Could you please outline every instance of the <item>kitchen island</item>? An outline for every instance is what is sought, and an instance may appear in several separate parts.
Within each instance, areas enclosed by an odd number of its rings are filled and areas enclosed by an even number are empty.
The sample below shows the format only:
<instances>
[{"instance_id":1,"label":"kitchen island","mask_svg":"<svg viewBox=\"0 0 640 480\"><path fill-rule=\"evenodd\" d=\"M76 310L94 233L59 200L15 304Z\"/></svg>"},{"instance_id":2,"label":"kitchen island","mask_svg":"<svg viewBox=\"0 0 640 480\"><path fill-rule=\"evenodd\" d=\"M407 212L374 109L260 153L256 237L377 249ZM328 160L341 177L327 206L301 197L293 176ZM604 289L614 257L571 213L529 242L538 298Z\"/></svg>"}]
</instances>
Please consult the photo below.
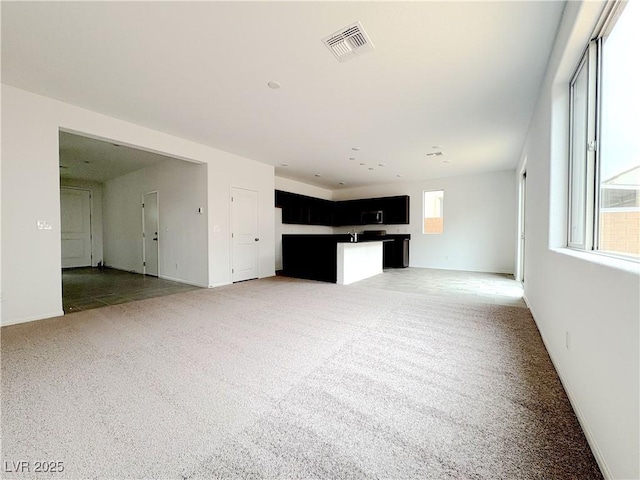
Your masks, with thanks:
<instances>
[{"instance_id":1,"label":"kitchen island","mask_svg":"<svg viewBox=\"0 0 640 480\"><path fill-rule=\"evenodd\" d=\"M348 284L382 273L383 269L383 242L392 240L377 239L364 241L352 242L350 234L334 235L290 235L283 235L283 274L288 276L342 284Z\"/></svg>"},{"instance_id":2,"label":"kitchen island","mask_svg":"<svg viewBox=\"0 0 640 480\"><path fill-rule=\"evenodd\" d=\"M365 241L363 242L350 243L342 242L337 243L337 276L336 283L346 285L383 273L383 241Z\"/></svg>"}]
</instances>

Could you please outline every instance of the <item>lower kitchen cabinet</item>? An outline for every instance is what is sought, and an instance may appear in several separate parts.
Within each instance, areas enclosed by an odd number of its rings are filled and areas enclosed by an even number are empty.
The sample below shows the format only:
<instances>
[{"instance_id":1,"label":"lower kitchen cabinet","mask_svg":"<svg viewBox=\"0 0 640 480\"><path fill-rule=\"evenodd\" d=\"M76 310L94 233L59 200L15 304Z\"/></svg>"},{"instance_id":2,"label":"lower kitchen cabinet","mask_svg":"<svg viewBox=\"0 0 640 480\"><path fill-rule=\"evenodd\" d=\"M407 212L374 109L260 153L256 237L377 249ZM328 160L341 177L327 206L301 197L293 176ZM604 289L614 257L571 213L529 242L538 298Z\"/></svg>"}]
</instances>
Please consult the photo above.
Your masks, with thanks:
<instances>
[{"instance_id":1,"label":"lower kitchen cabinet","mask_svg":"<svg viewBox=\"0 0 640 480\"><path fill-rule=\"evenodd\" d=\"M384 268L405 268L409 266L409 238L396 238L391 242L384 241L383 259L383 264Z\"/></svg>"}]
</instances>

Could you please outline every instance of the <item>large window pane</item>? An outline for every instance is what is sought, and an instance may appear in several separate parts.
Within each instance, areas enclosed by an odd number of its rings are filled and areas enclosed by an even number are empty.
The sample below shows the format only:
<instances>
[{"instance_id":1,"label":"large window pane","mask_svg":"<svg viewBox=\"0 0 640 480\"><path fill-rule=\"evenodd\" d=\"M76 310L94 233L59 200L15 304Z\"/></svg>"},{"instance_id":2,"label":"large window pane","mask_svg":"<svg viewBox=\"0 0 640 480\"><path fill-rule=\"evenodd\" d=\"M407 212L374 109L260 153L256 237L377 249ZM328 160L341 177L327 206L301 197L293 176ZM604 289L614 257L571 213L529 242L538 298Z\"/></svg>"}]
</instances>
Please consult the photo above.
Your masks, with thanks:
<instances>
[{"instance_id":1,"label":"large window pane","mask_svg":"<svg viewBox=\"0 0 640 480\"><path fill-rule=\"evenodd\" d=\"M571 119L571 142L570 195L570 215L569 244L575 246L584 246L585 240L586 188L587 174L587 139L588 117L588 67L586 59L577 73L571 86L571 100L572 104Z\"/></svg>"},{"instance_id":2,"label":"large window pane","mask_svg":"<svg viewBox=\"0 0 640 480\"><path fill-rule=\"evenodd\" d=\"M640 253L640 70L637 60L640 37L640 1L628 2L610 34L603 42L601 86L602 101L601 110L600 191L598 248L602 251L638 257Z\"/></svg>"}]
</instances>

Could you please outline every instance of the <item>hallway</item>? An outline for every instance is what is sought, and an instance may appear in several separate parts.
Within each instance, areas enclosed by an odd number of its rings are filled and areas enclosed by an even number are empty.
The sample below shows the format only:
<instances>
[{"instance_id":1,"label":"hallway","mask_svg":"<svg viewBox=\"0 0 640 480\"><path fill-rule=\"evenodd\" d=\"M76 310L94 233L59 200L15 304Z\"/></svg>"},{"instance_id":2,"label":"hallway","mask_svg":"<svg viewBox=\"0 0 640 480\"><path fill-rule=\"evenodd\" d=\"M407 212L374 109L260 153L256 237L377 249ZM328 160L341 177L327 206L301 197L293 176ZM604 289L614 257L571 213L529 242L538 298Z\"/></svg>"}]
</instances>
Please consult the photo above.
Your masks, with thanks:
<instances>
[{"instance_id":1,"label":"hallway","mask_svg":"<svg viewBox=\"0 0 640 480\"><path fill-rule=\"evenodd\" d=\"M97 268L87 267L83 268L66 269L62 271L63 301L63 307L65 314L86 310L151 298L175 294L199 289L200 287L161 279L156 277L107 268Z\"/></svg>"}]
</instances>

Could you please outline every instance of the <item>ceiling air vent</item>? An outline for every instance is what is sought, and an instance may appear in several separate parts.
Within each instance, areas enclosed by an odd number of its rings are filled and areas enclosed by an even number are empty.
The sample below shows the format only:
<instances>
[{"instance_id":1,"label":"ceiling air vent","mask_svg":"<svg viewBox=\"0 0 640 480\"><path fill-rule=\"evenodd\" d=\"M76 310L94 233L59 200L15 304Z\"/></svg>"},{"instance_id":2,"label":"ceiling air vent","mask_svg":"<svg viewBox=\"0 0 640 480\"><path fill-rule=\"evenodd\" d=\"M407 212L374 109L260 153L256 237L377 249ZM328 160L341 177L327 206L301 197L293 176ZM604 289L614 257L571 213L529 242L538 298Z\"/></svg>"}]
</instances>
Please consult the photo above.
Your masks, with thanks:
<instances>
[{"instance_id":1,"label":"ceiling air vent","mask_svg":"<svg viewBox=\"0 0 640 480\"><path fill-rule=\"evenodd\" d=\"M322 39L322 41L333 54L340 63L351 59L358 55L371 51L374 47L366 32L364 30L360 22L356 22Z\"/></svg>"}]
</instances>

